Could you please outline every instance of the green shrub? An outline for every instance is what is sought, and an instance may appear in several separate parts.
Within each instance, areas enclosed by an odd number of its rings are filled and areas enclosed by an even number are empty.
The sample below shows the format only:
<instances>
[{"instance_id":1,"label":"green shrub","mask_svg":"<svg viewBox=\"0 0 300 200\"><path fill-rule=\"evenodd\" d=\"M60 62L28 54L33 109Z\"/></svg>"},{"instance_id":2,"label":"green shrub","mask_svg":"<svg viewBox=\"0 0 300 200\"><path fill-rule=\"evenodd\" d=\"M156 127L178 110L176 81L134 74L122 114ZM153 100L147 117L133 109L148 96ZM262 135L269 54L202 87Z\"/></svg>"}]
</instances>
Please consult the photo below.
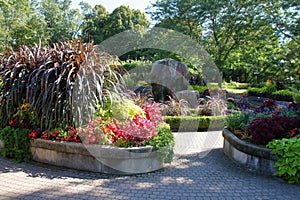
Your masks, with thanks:
<instances>
[{"instance_id":1,"label":"green shrub","mask_svg":"<svg viewBox=\"0 0 300 200\"><path fill-rule=\"evenodd\" d=\"M27 162L30 160L32 155L30 151L30 137L27 135L30 133L30 129L18 128L12 128L8 126L0 130L0 140L4 141L4 146L1 150L1 152L2 156L6 157L13 158L15 162Z\"/></svg>"},{"instance_id":2,"label":"green shrub","mask_svg":"<svg viewBox=\"0 0 300 200\"><path fill-rule=\"evenodd\" d=\"M141 67L150 66L152 65L152 62L150 61L133 60L132 60L127 60L123 62L122 63L123 67L128 71L132 70L133 69Z\"/></svg>"},{"instance_id":3,"label":"green shrub","mask_svg":"<svg viewBox=\"0 0 300 200\"><path fill-rule=\"evenodd\" d=\"M154 150L159 151L161 156L160 158L166 163L171 163L173 159L174 153L175 142L175 138L171 130L170 131L170 126L167 124L164 123L158 127L157 130L158 134L150 139L146 141L145 140L145 145L148 145L153 146Z\"/></svg>"},{"instance_id":4,"label":"green shrub","mask_svg":"<svg viewBox=\"0 0 300 200\"><path fill-rule=\"evenodd\" d=\"M196 90L197 91L201 94L203 94L206 89L207 91L208 87L206 86L200 86L196 85L192 85L190 86L192 90Z\"/></svg>"},{"instance_id":5,"label":"green shrub","mask_svg":"<svg viewBox=\"0 0 300 200\"><path fill-rule=\"evenodd\" d=\"M237 83L236 85L236 89L247 89L249 86L249 84L247 83Z\"/></svg>"},{"instance_id":6,"label":"green shrub","mask_svg":"<svg viewBox=\"0 0 300 200\"><path fill-rule=\"evenodd\" d=\"M226 116L225 121L224 123L227 128L231 131L238 130L242 130L244 126L245 128L245 123L247 120L245 118L246 115L244 113L237 111L238 112L234 112L229 115Z\"/></svg>"},{"instance_id":7,"label":"green shrub","mask_svg":"<svg viewBox=\"0 0 300 200\"><path fill-rule=\"evenodd\" d=\"M276 92L276 85L268 82L265 84L266 85L260 88L254 88L256 87L252 88L253 87L249 88L248 89L248 93L262 93L273 94L271 93Z\"/></svg>"},{"instance_id":8,"label":"green shrub","mask_svg":"<svg viewBox=\"0 0 300 200\"><path fill-rule=\"evenodd\" d=\"M248 88L247 92L248 90L248 93L263 93L264 91L264 89L262 88L261 88L252 87Z\"/></svg>"},{"instance_id":9,"label":"green shrub","mask_svg":"<svg viewBox=\"0 0 300 200\"><path fill-rule=\"evenodd\" d=\"M149 74L150 73L152 66L152 62L148 61L130 60L128 60L122 63L123 68L128 72L123 75L123 79L125 80L126 85L128 89L133 90L137 89L140 86L146 86L150 84L148 84Z\"/></svg>"},{"instance_id":10,"label":"green shrub","mask_svg":"<svg viewBox=\"0 0 300 200\"><path fill-rule=\"evenodd\" d=\"M273 149L271 153L276 155L276 160L275 167L279 170L274 174L286 180L290 183L295 183L299 184L300 182L300 138L289 138L291 139L283 138L285 139L278 140L274 140L267 144L267 147Z\"/></svg>"},{"instance_id":11,"label":"green shrub","mask_svg":"<svg viewBox=\"0 0 300 200\"><path fill-rule=\"evenodd\" d=\"M294 94L293 95L293 96L295 103L300 103L300 91L295 89L296 88L291 88L293 87L289 88L292 90Z\"/></svg>"},{"instance_id":12,"label":"green shrub","mask_svg":"<svg viewBox=\"0 0 300 200\"><path fill-rule=\"evenodd\" d=\"M225 116L200 116L196 117L190 116L166 116L165 118L166 124L167 122L170 126L171 130L176 131L198 131L217 130L221 130L224 126L224 124Z\"/></svg>"},{"instance_id":13,"label":"green shrub","mask_svg":"<svg viewBox=\"0 0 300 200\"><path fill-rule=\"evenodd\" d=\"M272 95L278 95L287 96L291 96L292 97L295 93L289 90L279 90L274 92L273 91Z\"/></svg>"},{"instance_id":14,"label":"green shrub","mask_svg":"<svg viewBox=\"0 0 300 200\"><path fill-rule=\"evenodd\" d=\"M263 87L264 92L270 94L271 94L277 90L276 87L276 85L275 84L267 83L265 87Z\"/></svg>"},{"instance_id":15,"label":"green shrub","mask_svg":"<svg viewBox=\"0 0 300 200\"><path fill-rule=\"evenodd\" d=\"M238 89L246 89L250 86L249 85L248 83L241 83L233 81L228 82L230 83L224 82L223 85L225 88Z\"/></svg>"}]
</instances>

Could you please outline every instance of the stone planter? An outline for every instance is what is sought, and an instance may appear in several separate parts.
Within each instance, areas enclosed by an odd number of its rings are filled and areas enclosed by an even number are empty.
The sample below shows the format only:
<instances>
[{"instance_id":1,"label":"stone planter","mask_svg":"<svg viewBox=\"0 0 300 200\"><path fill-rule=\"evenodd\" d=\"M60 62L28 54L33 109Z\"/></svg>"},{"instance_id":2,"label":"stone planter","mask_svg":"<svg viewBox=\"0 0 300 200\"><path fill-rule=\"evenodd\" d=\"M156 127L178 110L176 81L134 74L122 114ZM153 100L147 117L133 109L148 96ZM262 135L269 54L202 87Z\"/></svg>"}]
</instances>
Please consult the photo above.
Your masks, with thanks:
<instances>
[{"instance_id":1,"label":"stone planter","mask_svg":"<svg viewBox=\"0 0 300 200\"><path fill-rule=\"evenodd\" d=\"M273 175L278 170L274 166L276 160L275 156L271 154L272 149L260 147L256 145L246 142L240 139L227 129L223 129L222 136L223 134L224 139L223 152L232 160L239 165L247 168L254 171L265 174L269 175Z\"/></svg>"},{"instance_id":2,"label":"stone planter","mask_svg":"<svg viewBox=\"0 0 300 200\"><path fill-rule=\"evenodd\" d=\"M160 158L158 152L154 152L151 146L128 148L121 148L105 145L84 145L80 143L65 142L61 142L38 139L31 140L31 151L33 156L33 160L39 162L76 169L113 174L124 174L128 175L133 174L137 174L151 172L163 168L163 162Z\"/></svg>"}]
</instances>

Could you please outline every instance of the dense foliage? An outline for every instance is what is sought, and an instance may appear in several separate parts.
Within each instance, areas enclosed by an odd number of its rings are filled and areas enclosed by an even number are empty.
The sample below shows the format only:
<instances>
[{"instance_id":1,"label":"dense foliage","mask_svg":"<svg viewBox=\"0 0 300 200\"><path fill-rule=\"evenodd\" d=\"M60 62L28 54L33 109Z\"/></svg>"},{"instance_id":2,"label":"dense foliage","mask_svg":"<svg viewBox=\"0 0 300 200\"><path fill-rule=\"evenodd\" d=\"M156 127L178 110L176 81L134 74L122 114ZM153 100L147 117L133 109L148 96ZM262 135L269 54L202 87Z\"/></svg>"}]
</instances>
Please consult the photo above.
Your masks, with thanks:
<instances>
[{"instance_id":1,"label":"dense foliage","mask_svg":"<svg viewBox=\"0 0 300 200\"><path fill-rule=\"evenodd\" d=\"M238 0L230 1L218 1L214 0L204 1L169 0L165 1L159 0L152 4L148 12L152 17L154 26L171 29L190 36L195 42L204 46L214 60L227 83L231 80L242 82L250 82L258 84L272 77L290 84L299 78L297 72L300 63L299 58L299 3L291 0L286 1L280 0L264 1L242 1ZM7 46L15 49L20 45L32 46L36 43L50 44L75 37L79 37L88 42L93 41L97 44L112 36L125 30L136 29L137 36L146 37L151 31L148 21L142 11L131 9L126 6L120 6L110 13L101 5L91 6L87 3L80 3L81 10L71 8L71 0L47 0L37 1L33 0L9 1L5 0L0 3L1 10L0 15L0 52L4 54ZM123 55L121 59L148 59L152 61L166 57L170 57L187 63L193 73L201 72L197 66L190 65L190 60L185 60L179 55L159 49L139 49ZM168 33L157 34L158 37L168 37Z\"/></svg>"},{"instance_id":2,"label":"dense foliage","mask_svg":"<svg viewBox=\"0 0 300 200\"><path fill-rule=\"evenodd\" d=\"M299 155L300 149L300 138L293 138L289 139L285 138L281 140L274 140L267 145L267 147L273 149L271 153L276 155L276 161L275 166L278 170L276 173L276 175L283 178L289 182L290 183L295 184L295 183L299 184L300 182L300 153ZM298 129L298 134L300 135L299 131Z\"/></svg>"},{"instance_id":3,"label":"dense foliage","mask_svg":"<svg viewBox=\"0 0 300 200\"><path fill-rule=\"evenodd\" d=\"M281 107L276 104L274 100L266 100L262 105L257 108L244 108L240 111L234 110L226 117L225 122L225 126L234 133L238 137L247 141L252 142L259 145L265 145L269 142L275 139L280 139L285 138L294 137L293 131L299 129L300 119L297 115L296 108L295 104L288 105L287 107Z\"/></svg>"},{"instance_id":4,"label":"dense foliage","mask_svg":"<svg viewBox=\"0 0 300 200\"><path fill-rule=\"evenodd\" d=\"M227 82L231 80L242 82L250 82L254 81L259 82L265 81L269 78L272 77L287 81L294 80L298 78L296 73L299 65L299 50L297 47L299 44L299 12L300 6L299 2L278 0L266 1L237 0L231 1L221 0L223 1L210 0L206 1L196 0L159 0L152 4L152 12L149 11L153 19L157 21L157 26L173 29L188 35L192 37L196 42L200 40L214 60Z\"/></svg>"},{"instance_id":5,"label":"dense foliage","mask_svg":"<svg viewBox=\"0 0 300 200\"><path fill-rule=\"evenodd\" d=\"M4 146L1 150L1 152L2 156L6 157L13 158L15 162L26 162L30 160L31 159L30 144L30 138L27 134L31 131L30 130L25 128L15 128L8 126L0 130L0 139L4 144Z\"/></svg>"}]
</instances>

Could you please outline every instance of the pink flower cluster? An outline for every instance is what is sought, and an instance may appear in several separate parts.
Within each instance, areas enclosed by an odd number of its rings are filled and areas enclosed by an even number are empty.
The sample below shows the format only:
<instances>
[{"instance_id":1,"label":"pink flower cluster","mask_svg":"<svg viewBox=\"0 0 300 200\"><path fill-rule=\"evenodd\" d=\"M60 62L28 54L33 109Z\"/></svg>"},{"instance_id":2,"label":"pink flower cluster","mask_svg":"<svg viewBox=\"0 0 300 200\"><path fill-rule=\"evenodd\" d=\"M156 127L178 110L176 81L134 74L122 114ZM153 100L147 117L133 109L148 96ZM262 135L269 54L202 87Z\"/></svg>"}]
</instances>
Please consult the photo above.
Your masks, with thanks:
<instances>
[{"instance_id":1,"label":"pink flower cluster","mask_svg":"<svg viewBox=\"0 0 300 200\"><path fill-rule=\"evenodd\" d=\"M146 104L141 107L144 110L146 118L142 118L139 114L136 114L132 120L127 120L120 122L115 119L111 120L111 122L105 125L99 118L88 123L87 127L79 131L79 135L83 140L85 144L98 143L101 141L103 143L113 143L119 140L124 140L128 141L133 142L137 145L142 145L143 141L147 140L151 138L157 134L156 129L159 124L163 122L163 118L160 112L159 105L156 103L150 105Z\"/></svg>"}]
</instances>

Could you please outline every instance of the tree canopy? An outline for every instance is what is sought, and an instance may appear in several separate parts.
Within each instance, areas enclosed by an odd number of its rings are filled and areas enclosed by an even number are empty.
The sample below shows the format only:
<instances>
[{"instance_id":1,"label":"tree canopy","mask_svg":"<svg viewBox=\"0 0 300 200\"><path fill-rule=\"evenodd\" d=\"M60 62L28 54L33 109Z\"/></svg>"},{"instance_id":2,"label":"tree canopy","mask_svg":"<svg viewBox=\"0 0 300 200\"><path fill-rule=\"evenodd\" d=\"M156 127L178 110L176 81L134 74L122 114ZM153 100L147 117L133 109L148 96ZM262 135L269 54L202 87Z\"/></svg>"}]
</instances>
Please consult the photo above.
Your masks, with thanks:
<instances>
[{"instance_id":1,"label":"tree canopy","mask_svg":"<svg viewBox=\"0 0 300 200\"><path fill-rule=\"evenodd\" d=\"M86 40L92 40L96 44L98 44L110 37L122 32L126 30L137 29L143 29L148 28L150 24L145 15L145 14L138 10L131 9L127 6L122 6L118 7L111 13L107 12L105 8L101 5L96 5L93 9L89 4L81 2L81 6L84 13L84 20L85 24L83 30L83 38Z\"/></svg>"},{"instance_id":2,"label":"tree canopy","mask_svg":"<svg viewBox=\"0 0 300 200\"><path fill-rule=\"evenodd\" d=\"M152 19L158 21L156 25L184 32L194 38L198 42L203 45L212 57L225 79L238 79L241 81L250 81L254 79L253 72L259 73L267 78L267 75L275 75L277 71L287 70L287 66L282 66L282 63L289 63L289 68L294 71L299 67L294 63L293 67L286 55L292 56L294 60L298 60L296 54L300 51L294 48L299 41L299 3L294 1L274 0L269 1L265 0L206 0L157 0L152 6L151 13ZM281 75L277 78L283 78Z\"/></svg>"},{"instance_id":3,"label":"tree canopy","mask_svg":"<svg viewBox=\"0 0 300 200\"><path fill-rule=\"evenodd\" d=\"M282 80L288 80L292 81L299 78L297 74L300 64L300 2L292 0L157 0L147 11L155 23L154 27L171 29L191 37L196 43L202 46L211 56L226 81L232 80L244 82L255 82L259 79L264 81L271 77ZM0 52L4 53L7 47L16 48L20 45L25 44L29 46L39 43L44 44L51 44L60 41L71 40L75 37L94 44L98 44L113 36L126 30L134 30L143 37L148 37L151 32L150 24L143 12L124 6L117 7L111 14L101 5L92 6L84 2L79 3L81 8L75 9L71 7L72 0L0 0ZM143 59L154 60L169 57L190 63L176 54L158 49L138 49L124 55L121 59ZM167 42L169 31L156 34L161 42L164 37Z\"/></svg>"}]
</instances>

